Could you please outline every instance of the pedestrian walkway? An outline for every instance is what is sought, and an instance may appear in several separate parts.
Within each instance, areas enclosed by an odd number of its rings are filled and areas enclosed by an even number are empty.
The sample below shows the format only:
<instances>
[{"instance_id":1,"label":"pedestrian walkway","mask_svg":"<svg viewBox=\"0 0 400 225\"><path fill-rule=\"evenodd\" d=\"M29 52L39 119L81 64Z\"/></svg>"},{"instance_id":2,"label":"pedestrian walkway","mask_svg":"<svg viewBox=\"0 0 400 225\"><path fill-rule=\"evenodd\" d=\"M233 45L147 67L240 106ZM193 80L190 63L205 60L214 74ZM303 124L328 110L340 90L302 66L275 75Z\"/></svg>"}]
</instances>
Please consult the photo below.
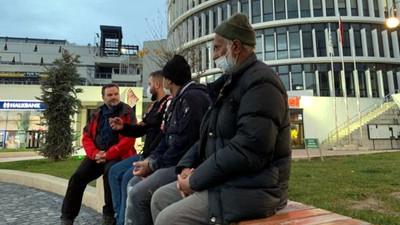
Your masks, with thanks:
<instances>
[{"instance_id":1,"label":"pedestrian walkway","mask_svg":"<svg viewBox=\"0 0 400 225\"><path fill-rule=\"evenodd\" d=\"M52 193L20 185L0 182L0 225L53 225L61 223L59 219L63 197ZM90 208L82 205L81 211L76 219L74 224L79 225L96 225L101 223L101 214Z\"/></svg>"}]
</instances>

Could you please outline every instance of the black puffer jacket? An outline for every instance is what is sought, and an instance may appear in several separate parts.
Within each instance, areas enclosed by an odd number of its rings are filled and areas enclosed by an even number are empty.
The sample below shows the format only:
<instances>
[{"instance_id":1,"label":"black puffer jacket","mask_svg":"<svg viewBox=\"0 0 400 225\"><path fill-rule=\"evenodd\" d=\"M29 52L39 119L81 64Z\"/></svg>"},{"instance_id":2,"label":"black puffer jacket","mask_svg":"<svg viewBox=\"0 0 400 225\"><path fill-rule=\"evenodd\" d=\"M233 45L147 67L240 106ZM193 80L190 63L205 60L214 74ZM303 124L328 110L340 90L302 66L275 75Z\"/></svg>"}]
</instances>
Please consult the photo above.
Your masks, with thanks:
<instances>
[{"instance_id":1,"label":"black puffer jacket","mask_svg":"<svg viewBox=\"0 0 400 225\"><path fill-rule=\"evenodd\" d=\"M286 206L291 157L289 111L286 92L284 86L275 72L263 63L257 60L255 54L251 55L231 76L225 75L209 86L211 97L215 100L211 109L206 114L201 125L200 140L188 152L177 165L178 174L183 168L197 168L190 178L190 186L197 191L208 190L210 212L209 216L210 224L218 224L265 217L273 214L279 209Z\"/></svg>"}]
</instances>

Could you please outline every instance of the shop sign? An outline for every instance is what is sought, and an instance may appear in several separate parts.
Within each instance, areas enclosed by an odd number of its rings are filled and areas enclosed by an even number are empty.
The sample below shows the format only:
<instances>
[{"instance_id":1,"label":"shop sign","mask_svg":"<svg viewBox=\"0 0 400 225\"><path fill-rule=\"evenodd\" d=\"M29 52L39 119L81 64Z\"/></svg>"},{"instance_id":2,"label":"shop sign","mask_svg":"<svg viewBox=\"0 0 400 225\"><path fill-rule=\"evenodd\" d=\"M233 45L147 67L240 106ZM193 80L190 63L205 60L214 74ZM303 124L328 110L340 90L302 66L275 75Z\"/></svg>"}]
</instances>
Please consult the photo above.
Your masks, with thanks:
<instances>
[{"instance_id":1,"label":"shop sign","mask_svg":"<svg viewBox=\"0 0 400 225\"><path fill-rule=\"evenodd\" d=\"M300 105L300 97L298 96L294 97L288 97L288 99L289 107L299 107Z\"/></svg>"},{"instance_id":2,"label":"shop sign","mask_svg":"<svg viewBox=\"0 0 400 225\"><path fill-rule=\"evenodd\" d=\"M0 101L0 110L45 110L45 106L42 102L38 101L23 101L14 100L10 101Z\"/></svg>"}]
</instances>

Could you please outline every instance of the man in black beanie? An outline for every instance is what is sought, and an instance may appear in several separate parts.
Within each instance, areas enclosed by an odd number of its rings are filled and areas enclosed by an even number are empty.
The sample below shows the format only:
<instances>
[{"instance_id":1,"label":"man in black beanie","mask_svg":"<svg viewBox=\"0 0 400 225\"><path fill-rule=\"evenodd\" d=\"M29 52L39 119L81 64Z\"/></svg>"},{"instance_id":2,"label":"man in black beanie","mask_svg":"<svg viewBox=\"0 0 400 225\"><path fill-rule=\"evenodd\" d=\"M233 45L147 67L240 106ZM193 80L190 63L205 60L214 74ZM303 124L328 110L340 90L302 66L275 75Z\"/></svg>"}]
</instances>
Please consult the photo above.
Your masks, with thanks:
<instances>
[{"instance_id":1,"label":"man in black beanie","mask_svg":"<svg viewBox=\"0 0 400 225\"><path fill-rule=\"evenodd\" d=\"M291 156L289 110L286 91L280 79L272 69L262 62L258 60L254 52L256 42L255 33L245 14L238 13L231 16L228 20L223 22L215 29L214 44L214 60L217 65L224 73L219 79L208 85L210 95L213 100L212 106L203 119L200 129L200 139L185 155L177 164L178 181L164 186L154 193L151 205L152 215L156 225L187 225L210 224L228 224L239 221L270 216L287 204L287 197Z\"/></svg>"},{"instance_id":2,"label":"man in black beanie","mask_svg":"<svg viewBox=\"0 0 400 225\"><path fill-rule=\"evenodd\" d=\"M150 208L150 201L153 193L160 187L176 180L175 166L182 157L187 151L199 138L199 131L200 123L211 102L204 85L199 85L192 81L190 67L184 57L177 55L167 62L163 69L163 79L164 87L169 89L173 98L166 111L163 123L164 138L160 141L157 147L146 160L133 163L135 167L133 172L134 176L129 182L127 191L128 193L127 204L125 216L125 224L146 225L153 224Z\"/></svg>"}]
</instances>

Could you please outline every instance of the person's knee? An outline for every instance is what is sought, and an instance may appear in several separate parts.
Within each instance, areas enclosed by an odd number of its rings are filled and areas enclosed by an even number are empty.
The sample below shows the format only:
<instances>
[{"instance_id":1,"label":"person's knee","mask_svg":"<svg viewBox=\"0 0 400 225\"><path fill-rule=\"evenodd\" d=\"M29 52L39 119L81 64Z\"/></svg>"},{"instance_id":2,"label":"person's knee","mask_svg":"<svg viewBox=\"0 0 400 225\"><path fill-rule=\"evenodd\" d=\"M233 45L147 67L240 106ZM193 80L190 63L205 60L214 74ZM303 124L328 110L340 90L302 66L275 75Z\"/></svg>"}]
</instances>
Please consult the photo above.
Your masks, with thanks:
<instances>
[{"instance_id":1,"label":"person's knee","mask_svg":"<svg viewBox=\"0 0 400 225\"><path fill-rule=\"evenodd\" d=\"M170 208L166 208L160 212L155 218L153 215L154 225L171 225L176 224L176 223L175 219L177 215L173 215L171 214L171 210L168 209Z\"/></svg>"},{"instance_id":2,"label":"person's knee","mask_svg":"<svg viewBox=\"0 0 400 225\"><path fill-rule=\"evenodd\" d=\"M154 211L154 213L159 213L157 212L161 211L161 205L163 205L159 202L163 200L163 192L161 187L160 189L156 190L153 195L151 199L151 207L152 215Z\"/></svg>"}]
</instances>

